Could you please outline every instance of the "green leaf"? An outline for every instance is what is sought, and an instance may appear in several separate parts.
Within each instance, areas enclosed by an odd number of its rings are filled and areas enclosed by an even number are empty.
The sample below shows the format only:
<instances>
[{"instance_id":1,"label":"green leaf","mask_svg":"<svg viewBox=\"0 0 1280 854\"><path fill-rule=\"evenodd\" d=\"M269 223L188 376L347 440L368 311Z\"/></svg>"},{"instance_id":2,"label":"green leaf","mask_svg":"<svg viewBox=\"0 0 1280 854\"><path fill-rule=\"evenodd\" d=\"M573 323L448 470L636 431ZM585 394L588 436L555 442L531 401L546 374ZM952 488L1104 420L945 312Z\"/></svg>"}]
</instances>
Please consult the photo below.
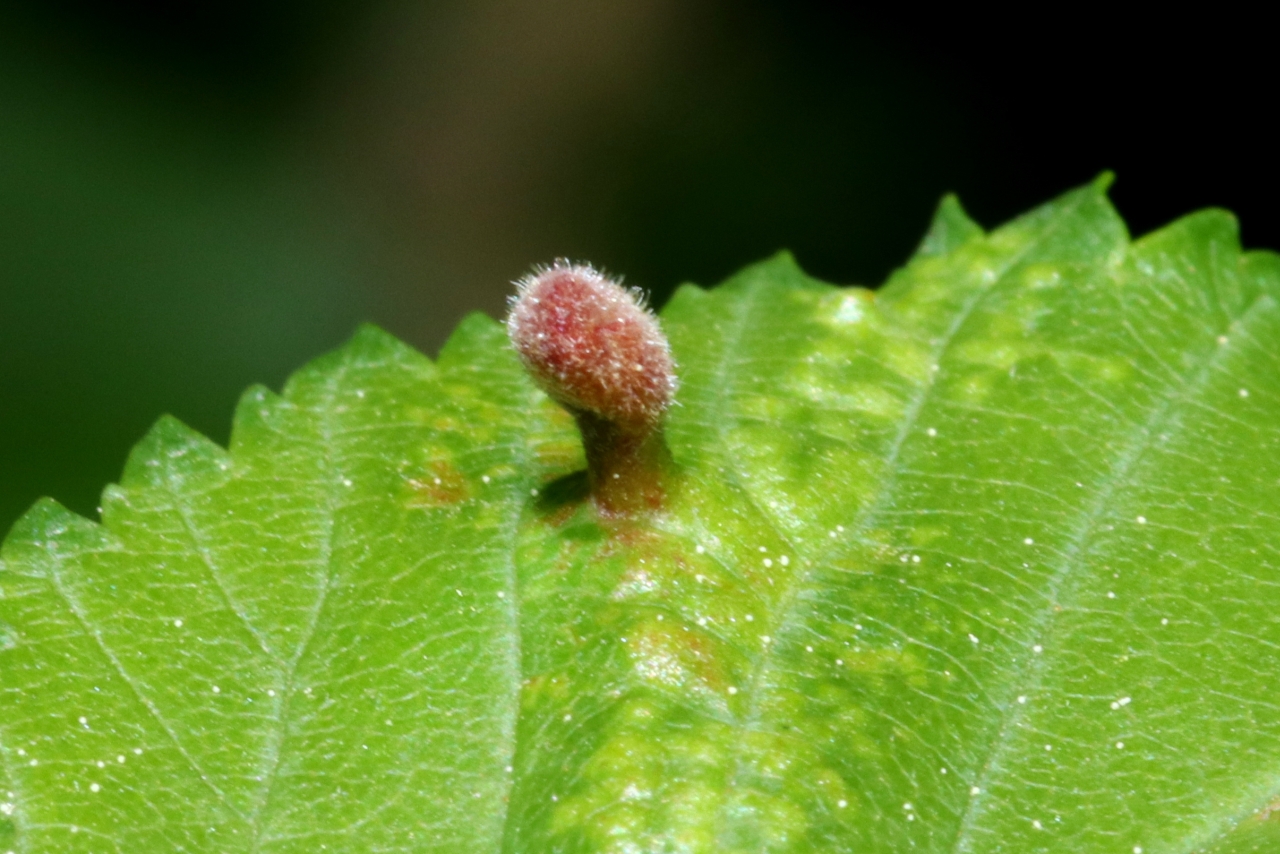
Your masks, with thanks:
<instances>
[{"instance_id":1,"label":"green leaf","mask_svg":"<svg viewBox=\"0 0 1280 854\"><path fill-rule=\"evenodd\" d=\"M876 294L812 281L785 254L747 269L713 291L684 287L663 313L683 382L666 434L679 471L664 512L647 520L603 525L583 499L582 452L571 419L532 387L492 320L467 319L434 364L374 328L296 374L280 396L253 388L240 403L229 452L165 418L137 448L96 525L44 500L12 530L0 558L0 849L27 852L972 852L1266 852L1280 846L1280 711L1273 684L1280 667L1280 258L1241 251L1230 215L1202 211L1134 243L1105 197L1106 177L986 235L948 198L917 255Z\"/></svg>"}]
</instances>

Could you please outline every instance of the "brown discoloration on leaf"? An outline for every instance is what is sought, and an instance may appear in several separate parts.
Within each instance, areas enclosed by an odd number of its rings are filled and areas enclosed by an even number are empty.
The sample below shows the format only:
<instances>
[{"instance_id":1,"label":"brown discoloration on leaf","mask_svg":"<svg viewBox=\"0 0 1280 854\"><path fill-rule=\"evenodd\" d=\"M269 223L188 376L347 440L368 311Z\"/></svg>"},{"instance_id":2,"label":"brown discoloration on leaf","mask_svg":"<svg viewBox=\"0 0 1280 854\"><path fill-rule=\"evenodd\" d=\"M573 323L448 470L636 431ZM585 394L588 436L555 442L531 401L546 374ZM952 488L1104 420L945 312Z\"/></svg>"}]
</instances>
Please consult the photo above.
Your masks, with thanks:
<instances>
[{"instance_id":1,"label":"brown discoloration on leaf","mask_svg":"<svg viewBox=\"0 0 1280 854\"><path fill-rule=\"evenodd\" d=\"M471 498L471 492L466 477L447 460L435 460L428 464L428 475L407 479L406 483L409 493L405 504L410 507L421 508L435 508L456 505Z\"/></svg>"},{"instance_id":2,"label":"brown discoloration on leaf","mask_svg":"<svg viewBox=\"0 0 1280 854\"><path fill-rule=\"evenodd\" d=\"M1245 820L1241 825L1268 823L1266 822L1280 823L1280 796L1274 798L1254 814Z\"/></svg>"},{"instance_id":3,"label":"brown discoloration on leaf","mask_svg":"<svg viewBox=\"0 0 1280 854\"><path fill-rule=\"evenodd\" d=\"M730 659L715 647L714 639L681 622L678 616L665 614L649 614L627 631L627 649L637 673L646 684L671 690L690 690L720 697L727 694L734 681L731 675L725 671L725 662Z\"/></svg>"}]
</instances>

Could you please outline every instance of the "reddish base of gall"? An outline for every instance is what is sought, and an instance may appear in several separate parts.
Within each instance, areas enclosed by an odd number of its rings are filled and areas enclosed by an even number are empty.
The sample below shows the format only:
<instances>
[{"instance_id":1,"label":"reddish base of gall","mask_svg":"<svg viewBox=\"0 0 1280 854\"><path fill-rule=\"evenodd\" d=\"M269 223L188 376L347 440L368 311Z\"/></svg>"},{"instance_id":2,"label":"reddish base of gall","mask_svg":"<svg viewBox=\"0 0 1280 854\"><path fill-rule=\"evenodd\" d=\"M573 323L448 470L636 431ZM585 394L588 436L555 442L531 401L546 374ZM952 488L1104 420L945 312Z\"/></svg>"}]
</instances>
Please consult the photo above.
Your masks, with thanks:
<instances>
[{"instance_id":1,"label":"reddish base of gall","mask_svg":"<svg viewBox=\"0 0 1280 854\"><path fill-rule=\"evenodd\" d=\"M584 442L591 494L601 515L607 517L622 517L658 511L663 506L666 495L665 477L672 465L670 454L665 443L662 430L645 426L639 429L603 419L591 413L579 412L575 417Z\"/></svg>"}]
</instances>

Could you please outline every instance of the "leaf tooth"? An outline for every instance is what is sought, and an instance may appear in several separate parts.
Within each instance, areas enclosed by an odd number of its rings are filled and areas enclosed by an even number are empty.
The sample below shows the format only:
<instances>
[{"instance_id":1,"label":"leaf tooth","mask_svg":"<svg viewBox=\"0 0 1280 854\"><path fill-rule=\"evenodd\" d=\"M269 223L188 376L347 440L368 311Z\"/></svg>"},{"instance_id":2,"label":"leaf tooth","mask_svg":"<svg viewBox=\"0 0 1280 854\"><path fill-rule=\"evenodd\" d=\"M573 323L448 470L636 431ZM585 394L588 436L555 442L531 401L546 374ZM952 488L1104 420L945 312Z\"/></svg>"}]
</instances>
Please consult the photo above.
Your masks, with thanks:
<instances>
[{"instance_id":1,"label":"leaf tooth","mask_svg":"<svg viewBox=\"0 0 1280 854\"><path fill-rule=\"evenodd\" d=\"M189 474L200 470L225 469L229 457L227 452L202 434L170 415L164 415L154 423L151 429L130 453L120 484L125 489L157 484L176 475Z\"/></svg>"},{"instance_id":2,"label":"leaf tooth","mask_svg":"<svg viewBox=\"0 0 1280 854\"><path fill-rule=\"evenodd\" d=\"M251 441L253 435L265 429L269 431L279 419L281 411L293 408L289 402L263 385L255 384L246 389L239 399L233 417L230 445L233 455L241 444Z\"/></svg>"},{"instance_id":3,"label":"leaf tooth","mask_svg":"<svg viewBox=\"0 0 1280 854\"><path fill-rule=\"evenodd\" d=\"M513 370L515 366L514 354L507 345L505 328L495 320L480 312L473 312L464 317L448 338L439 353L438 363L441 369L455 369L474 370L477 365L490 363L496 358L505 359Z\"/></svg>"},{"instance_id":4,"label":"leaf tooth","mask_svg":"<svg viewBox=\"0 0 1280 854\"><path fill-rule=\"evenodd\" d=\"M366 323L359 326L353 336L340 347L312 360L294 373L286 380L281 396L291 403L303 406L309 405L308 400L317 390L338 391L366 382L369 371L384 372L390 369L400 369L416 374L433 374L436 368L427 357L375 325ZM257 392L256 387L249 392Z\"/></svg>"},{"instance_id":5,"label":"leaf tooth","mask_svg":"<svg viewBox=\"0 0 1280 854\"><path fill-rule=\"evenodd\" d=\"M54 499L46 497L38 500L13 526L0 551L9 571L28 577L46 577L51 562L48 556L52 553L69 555L84 548L97 549L111 548L114 540L102 526L73 512Z\"/></svg>"}]
</instances>

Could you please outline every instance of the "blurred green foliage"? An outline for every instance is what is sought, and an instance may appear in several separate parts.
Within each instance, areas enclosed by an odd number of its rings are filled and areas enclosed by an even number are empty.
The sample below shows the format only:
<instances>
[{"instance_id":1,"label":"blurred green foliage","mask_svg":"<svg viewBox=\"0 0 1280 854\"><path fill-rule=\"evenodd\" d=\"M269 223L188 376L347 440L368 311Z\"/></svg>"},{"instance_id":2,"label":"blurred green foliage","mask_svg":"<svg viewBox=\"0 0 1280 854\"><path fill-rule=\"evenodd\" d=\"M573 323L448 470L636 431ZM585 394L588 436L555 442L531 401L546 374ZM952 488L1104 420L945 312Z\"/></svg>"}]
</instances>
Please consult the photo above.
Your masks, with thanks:
<instances>
[{"instance_id":1,"label":"blurred green foliage","mask_svg":"<svg viewBox=\"0 0 1280 854\"><path fill-rule=\"evenodd\" d=\"M126 451L161 413L170 412L222 442L237 391L256 380L277 386L290 370L370 319L431 354L468 309L500 313L509 282L532 263L563 255L591 260L664 298L681 280L716 281L744 263L787 246L815 276L875 285L912 249L941 193L960 190L980 221L996 222L1106 167L1120 171L1117 201L1140 232L1200 204L1226 204L1244 215L1250 242L1273 245L1275 172L1263 137L1186 118L1184 99L1212 86L1216 109L1227 114L1250 93L1248 33L1235 32L1212 63L1219 24L1197 22L1192 50L1166 34L1131 42L1074 18L1027 39L1006 38L969 12L885 17L818 2L615 0L312 3L238 0L158 8L142 3L28 0L0 5L0 531L41 494L91 513L103 484L118 477ZM1140 109L1119 95L1136 82L1144 86Z\"/></svg>"}]
</instances>

